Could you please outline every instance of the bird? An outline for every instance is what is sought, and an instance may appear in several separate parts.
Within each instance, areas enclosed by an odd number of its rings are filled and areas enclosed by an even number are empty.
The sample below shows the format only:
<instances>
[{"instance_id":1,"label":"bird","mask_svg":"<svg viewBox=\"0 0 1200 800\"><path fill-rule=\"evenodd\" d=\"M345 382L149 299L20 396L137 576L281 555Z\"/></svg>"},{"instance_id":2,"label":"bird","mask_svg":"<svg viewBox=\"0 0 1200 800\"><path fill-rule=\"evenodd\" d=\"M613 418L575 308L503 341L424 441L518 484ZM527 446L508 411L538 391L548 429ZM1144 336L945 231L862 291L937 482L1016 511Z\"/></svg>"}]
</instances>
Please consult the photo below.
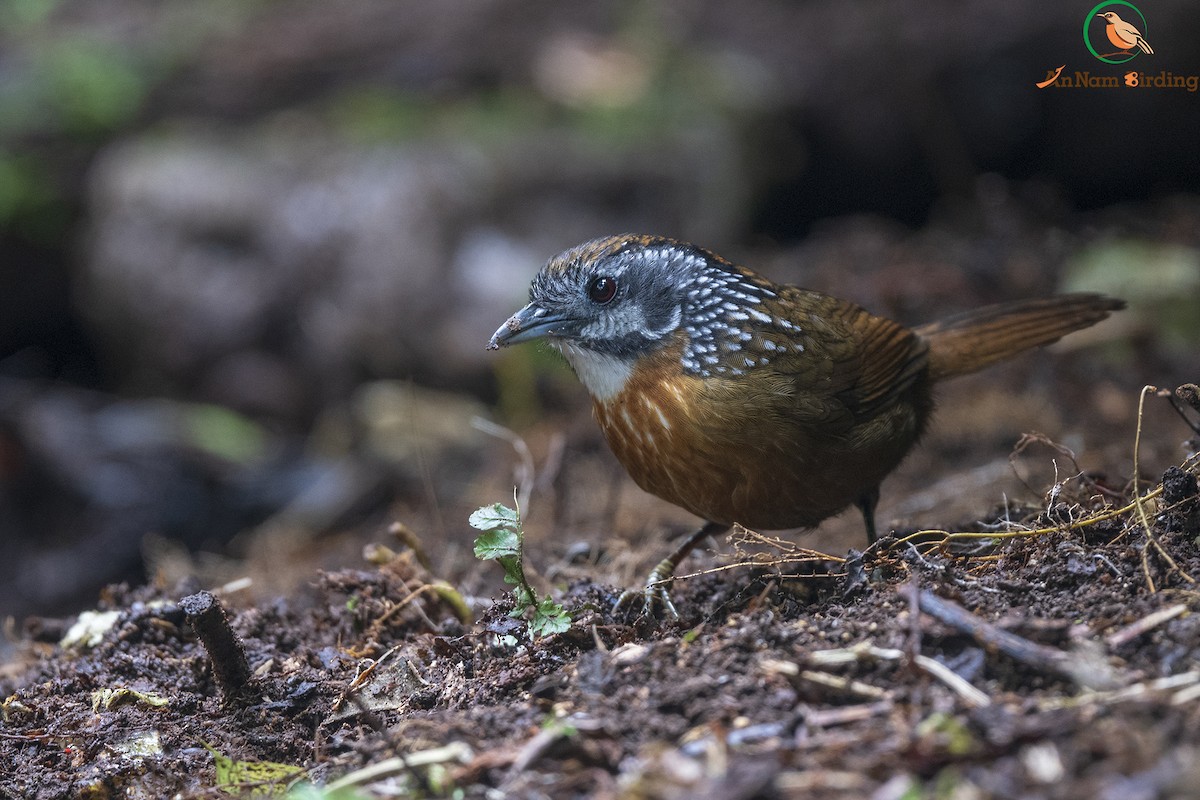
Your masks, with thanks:
<instances>
[{"instance_id":1,"label":"bird","mask_svg":"<svg viewBox=\"0 0 1200 800\"><path fill-rule=\"evenodd\" d=\"M1117 13L1111 11L1095 15L1107 21L1105 32L1110 42L1120 50L1128 51L1135 47L1147 54L1153 54L1153 50L1137 28L1122 19Z\"/></svg>"},{"instance_id":2,"label":"bird","mask_svg":"<svg viewBox=\"0 0 1200 800\"><path fill-rule=\"evenodd\" d=\"M653 569L640 592L649 611L660 606L677 618L669 591L675 568L699 543L738 524L757 530L810 528L853 504L861 511L869 543L876 540L875 512L883 479L894 470L926 430L934 409L933 388L940 381L975 371L1099 322L1125 302L1090 292L990 305L911 329L852 303L820 292L774 282L694 244L656 235L624 234L591 240L551 257L531 281L528 303L499 326L486 349L543 339L561 352L591 396L595 418L616 457L639 487L706 520Z\"/></svg>"}]
</instances>

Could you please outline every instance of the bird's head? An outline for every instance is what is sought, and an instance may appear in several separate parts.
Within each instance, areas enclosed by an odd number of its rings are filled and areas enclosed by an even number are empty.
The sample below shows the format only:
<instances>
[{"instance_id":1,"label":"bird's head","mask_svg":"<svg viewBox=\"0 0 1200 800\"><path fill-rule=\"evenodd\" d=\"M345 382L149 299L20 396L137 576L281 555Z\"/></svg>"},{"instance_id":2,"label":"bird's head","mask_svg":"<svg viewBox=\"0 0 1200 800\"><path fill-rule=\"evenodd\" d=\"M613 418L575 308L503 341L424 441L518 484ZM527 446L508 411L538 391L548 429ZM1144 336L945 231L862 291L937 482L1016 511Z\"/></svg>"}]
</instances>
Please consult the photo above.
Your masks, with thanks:
<instances>
[{"instance_id":1,"label":"bird's head","mask_svg":"<svg viewBox=\"0 0 1200 800\"><path fill-rule=\"evenodd\" d=\"M1097 14L1096 16L1104 19L1110 23L1114 23L1122 21L1120 17L1116 13L1112 12L1106 12L1101 14Z\"/></svg>"},{"instance_id":2,"label":"bird's head","mask_svg":"<svg viewBox=\"0 0 1200 800\"><path fill-rule=\"evenodd\" d=\"M563 352L593 395L603 400L621 389L638 360L672 344L682 343L680 370L700 376L736 372L746 365L733 366L724 359L751 338L745 327L756 319L771 320L759 307L764 299L776 297L769 282L697 246L662 237L639 235L621 235L589 241L551 258L532 281L529 303L500 326L489 342L488 349L543 338Z\"/></svg>"},{"instance_id":3,"label":"bird's head","mask_svg":"<svg viewBox=\"0 0 1200 800\"><path fill-rule=\"evenodd\" d=\"M552 258L535 277L530 288L530 302L502 325L489 341L489 349L545 337L552 345L578 347L614 357L635 358L659 345L679 327L686 288L705 255L692 246L657 237L624 235L598 239L576 246Z\"/></svg>"}]
</instances>

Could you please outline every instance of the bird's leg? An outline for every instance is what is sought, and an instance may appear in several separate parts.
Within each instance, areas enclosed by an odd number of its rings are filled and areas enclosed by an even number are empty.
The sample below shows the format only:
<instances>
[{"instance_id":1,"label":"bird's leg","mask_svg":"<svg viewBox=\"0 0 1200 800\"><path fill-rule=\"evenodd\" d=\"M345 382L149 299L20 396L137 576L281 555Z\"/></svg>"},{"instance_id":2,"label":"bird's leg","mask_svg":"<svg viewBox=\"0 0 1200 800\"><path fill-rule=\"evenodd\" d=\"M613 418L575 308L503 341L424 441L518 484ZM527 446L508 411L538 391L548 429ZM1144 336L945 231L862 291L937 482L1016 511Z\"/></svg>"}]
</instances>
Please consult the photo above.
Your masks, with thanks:
<instances>
[{"instance_id":1,"label":"bird's leg","mask_svg":"<svg viewBox=\"0 0 1200 800\"><path fill-rule=\"evenodd\" d=\"M651 571L641 590L631 589L624 591L614 606L614 611L620 612L630 607L641 596L644 604L643 613L652 613L655 606L660 604L672 618L679 619L679 614L670 596L670 589L676 569L681 561L705 539L727 531L731 526L726 524L711 522L707 522L704 526L687 537Z\"/></svg>"},{"instance_id":2,"label":"bird's leg","mask_svg":"<svg viewBox=\"0 0 1200 800\"><path fill-rule=\"evenodd\" d=\"M878 537L875 522L875 514L880 494L880 487L876 485L863 493L855 503L862 513L866 529L869 544L874 544Z\"/></svg>"}]
</instances>

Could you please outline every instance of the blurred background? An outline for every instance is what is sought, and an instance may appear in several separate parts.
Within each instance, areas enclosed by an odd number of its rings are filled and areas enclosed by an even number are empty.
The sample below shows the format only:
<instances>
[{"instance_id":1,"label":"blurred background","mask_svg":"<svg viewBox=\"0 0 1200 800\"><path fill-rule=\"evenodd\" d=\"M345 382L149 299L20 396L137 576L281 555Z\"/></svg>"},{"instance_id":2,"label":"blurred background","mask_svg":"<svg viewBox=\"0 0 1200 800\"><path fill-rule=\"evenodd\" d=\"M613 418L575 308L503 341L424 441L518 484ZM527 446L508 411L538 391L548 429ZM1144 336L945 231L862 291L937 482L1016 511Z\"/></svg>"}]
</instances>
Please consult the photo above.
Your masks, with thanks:
<instances>
[{"instance_id":1,"label":"blurred background","mask_svg":"<svg viewBox=\"0 0 1200 800\"><path fill-rule=\"evenodd\" d=\"M548 576L606 562L631 579L645 560L627 544L695 524L687 515L637 491L604 448L582 390L559 360L533 346L486 354L486 338L524 299L530 276L554 253L591 237L631 230L689 239L777 279L831 292L913 325L981 303L1087 288L1126 297L1132 310L1058 348L947 387L935 431L884 490L883 525L966 523L1003 503L1036 502L1049 483L1088 468L1120 487L1129 479L1138 389L1200 379L1200 93L1182 88L1036 88L1054 68L1115 77L1128 70L1095 60L1081 36L1092 2L1003 2L551 2L531 0L5 0L0 6L0 548L0 618L61 614L90 603L109 580L216 583L250 572L263 596L310 580L313 566L359 565L366 541L389 541L397 521L428 550L436 571L485 592L487 581L472 562L467 514L479 504L511 500L515 474L533 491L526 517ZM1145 36L1155 50L1130 64L1150 75L1200 76L1200 16L1193 2L1144 0ZM1148 479L1182 459L1190 429L1160 401L1147 412L1141 463ZM1046 448L1014 470L1007 456L1022 432L1039 431L1074 450L1079 467ZM821 526L813 546L862 545L850 514Z\"/></svg>"}]
</instances>

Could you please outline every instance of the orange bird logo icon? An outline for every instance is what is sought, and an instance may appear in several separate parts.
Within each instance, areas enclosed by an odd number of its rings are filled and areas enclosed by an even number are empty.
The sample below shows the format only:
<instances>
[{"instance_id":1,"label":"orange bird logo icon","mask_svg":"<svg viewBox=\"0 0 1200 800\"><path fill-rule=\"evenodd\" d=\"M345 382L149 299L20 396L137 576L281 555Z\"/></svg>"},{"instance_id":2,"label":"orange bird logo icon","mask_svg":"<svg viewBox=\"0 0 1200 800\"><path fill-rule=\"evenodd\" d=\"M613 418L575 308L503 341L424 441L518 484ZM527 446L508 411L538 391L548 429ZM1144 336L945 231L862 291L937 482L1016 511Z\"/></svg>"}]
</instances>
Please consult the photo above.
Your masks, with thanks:
<instances>
[{"instance_id":1,"label":"orange bird logo icon","mask_svg":"<svg viewBox=\"0 0 1200 800\"><path fill-rule=\"evenodd\" d=\"M1135 26L1123 20L1117 13L1110 11L1095 15L1106 20L1105 32L1110 42L1120 50L1127 52L1136 47L1146 54L1153 54L1153 49Z\"/></svg>"},{"instance_id":2,"label":"orange bird logo icon","mask_svg":"<svg viewBox=\"0 0 1200 800\"><path fill-rule=\"evenodd\" d=\"M1065 63L1054 70L1047 70L1047 76L1043 81L1035 83L1035 86L1040 89L1045 88L1055 82L1065 67Z\"/></svg>"}]
</instances>

